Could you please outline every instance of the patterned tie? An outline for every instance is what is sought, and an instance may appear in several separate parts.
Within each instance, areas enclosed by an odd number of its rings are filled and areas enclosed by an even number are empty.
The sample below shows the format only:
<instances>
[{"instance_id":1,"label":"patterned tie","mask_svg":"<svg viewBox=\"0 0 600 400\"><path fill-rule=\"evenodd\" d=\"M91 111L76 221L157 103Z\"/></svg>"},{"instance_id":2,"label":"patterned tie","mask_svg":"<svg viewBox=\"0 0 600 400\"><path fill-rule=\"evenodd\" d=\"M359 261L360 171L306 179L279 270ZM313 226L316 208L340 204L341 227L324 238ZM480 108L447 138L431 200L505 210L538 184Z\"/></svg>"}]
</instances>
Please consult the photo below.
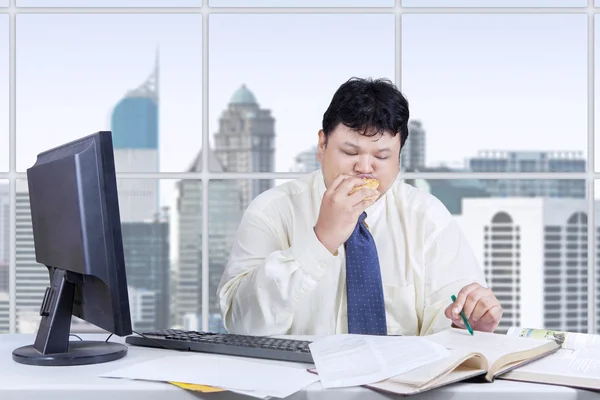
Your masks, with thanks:
<instances>
[{"instance_id":1,"label":"patterned tie","mask_svg":"<svg viewBox=\"0 0 600 400\"><path fill-rule=\"evenodd\" d=\"M354 231L346 242L346 274L347 296L348 332L356 334L387 335L385 308L380 267L375 243L373 238L364 223L367 214L363 212L359 218Z\"/></svg>"}]
</instances>

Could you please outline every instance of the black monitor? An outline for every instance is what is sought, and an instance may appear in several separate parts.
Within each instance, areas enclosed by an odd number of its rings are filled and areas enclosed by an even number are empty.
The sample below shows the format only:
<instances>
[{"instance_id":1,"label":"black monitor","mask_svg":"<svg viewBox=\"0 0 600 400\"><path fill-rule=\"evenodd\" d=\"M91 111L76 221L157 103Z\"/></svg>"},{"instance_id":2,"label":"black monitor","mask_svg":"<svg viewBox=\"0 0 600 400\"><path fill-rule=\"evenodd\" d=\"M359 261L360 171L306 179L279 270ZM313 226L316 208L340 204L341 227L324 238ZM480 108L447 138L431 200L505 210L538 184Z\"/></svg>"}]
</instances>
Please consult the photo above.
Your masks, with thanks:
<instances>
[{"instance_id":1,"label":"black monitor","mask_svg":"<svg viewBox=\"0 0 600 400\"><path fill-rule=\"evenodd\" d=\"M13 358L16 362L33 365L74 365L91 364L115 360L127 355L127 345L102 340L92 341L69 340L72 315L76 316L109 332L119 336L131 335L132 331L122 237L111 131L104 131L90 135L39 154L36 162L27 172L36 261L46 266L49 272L50 286L46 290L40 309L41 320L34 344L13 350Z\"/></svg>"}]
</instances>

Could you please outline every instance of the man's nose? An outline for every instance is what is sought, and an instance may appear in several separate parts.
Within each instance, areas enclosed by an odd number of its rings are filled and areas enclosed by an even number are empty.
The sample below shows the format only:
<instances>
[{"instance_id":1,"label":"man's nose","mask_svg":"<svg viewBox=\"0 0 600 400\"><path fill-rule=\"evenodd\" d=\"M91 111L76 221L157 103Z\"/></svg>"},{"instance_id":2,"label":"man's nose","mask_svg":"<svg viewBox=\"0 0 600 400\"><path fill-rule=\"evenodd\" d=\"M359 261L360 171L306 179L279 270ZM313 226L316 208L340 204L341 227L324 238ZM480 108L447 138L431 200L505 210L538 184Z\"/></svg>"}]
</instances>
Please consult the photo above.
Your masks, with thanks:
<instances>
[{"instance_id":1,"label":"man's nose","mask_svg":"<svg viewBox=\"0 0 600 400\"><path fill-rule=\"evenodd\" d=\"M361 156L360 156L355 166L355 169L358 173L365 174L371 173L373 171L372 164L372 157L368 155L363 155Z\"/></svg>"}]
</instances>

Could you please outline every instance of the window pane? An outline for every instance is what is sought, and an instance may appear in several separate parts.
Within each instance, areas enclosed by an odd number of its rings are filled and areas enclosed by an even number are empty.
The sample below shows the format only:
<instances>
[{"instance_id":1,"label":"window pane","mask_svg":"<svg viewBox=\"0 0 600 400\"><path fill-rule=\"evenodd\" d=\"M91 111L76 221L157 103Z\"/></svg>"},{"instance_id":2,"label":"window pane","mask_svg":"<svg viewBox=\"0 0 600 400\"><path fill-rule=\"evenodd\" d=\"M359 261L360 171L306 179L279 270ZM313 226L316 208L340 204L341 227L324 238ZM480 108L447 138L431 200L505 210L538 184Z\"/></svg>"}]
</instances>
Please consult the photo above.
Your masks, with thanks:
<instances>
[{"instance_id":1,"label":"window pane","mask_svg":"<svg viewBox=\"0 0 600 400\"><path fill-rule=\"evenodd\" d=\"M287 180L211 180L209 184L209 243L210 275L210 302L209 331L225 331L221 319L219 301L217 294L217 289L225 267L229 258L231 248L236 236L237 230L243 214L251 200L260 193Z\"/></svg>"},{"instance_id":2,"label":"window pane","mask_svg":"<svg viewBox=\"0 0 600 400\"><path fill-rule=\"evenodd\" d=\"M353 76L394 78L394 15L210 15L210 98L210 130L215 156L226 171L246 172L269 171L288 171L294 166L296 156L316 145L324 114L334 93L340 85Z\"/></svg>"},{"instance_id":3,"label":"window pane","mask_svg":"<svg viewBox=\"0 0 600 400\"><path fill-rule=\"evenodd\" d=\"M209 0L209 6L214 7L393 7L395 3L395 0Z\"/></svg>"},{"instance_id":4,"label":"window pane","mask_svg":"<svg viewBox=\"0 0 600 400\"><path fill-rule=\"evenodd\" d=\"M0 171L7 171L9 168L9 83L9 42L8 38L9 32L9 17L6 15L0 15L0 31L4 34L4 40L0 40Z\"/></svg>"},{"instance_id":5,"label":"window pane","mask_svg":"<svg viewBox=\"0 0 600 400\"><path fill-rule=\"evenodd\" d=\"M170 243L169 236L171 219L169 215L175 189L175 181L148 179L119 179L118 183L120 216L131 314L133 329L139 331L168 328L172 322L170 316L172 304L171 295ZM46 267L36 262L28 192L26 180L17 181L16 255L17 332L31 333L37 330L40 319L39 310L49 279ZM98 328L77 318L73 318L72 331L77 332L102 331ZM157 207L159 196L161 208Z\"/></svg>"},{"instance_id":6,"label":"window pane","mask_svg":"<svg viewBox=\"0 0 600 400\"><path fill-rule=\"evenodd\" d=\"M450 165L465 168L463 160L477 156L480 151L486 150L484 158L504 158L496 151L550 151L556 160L582 159L586 153L587 133L587 80L586 15L404 15L402 27L402 88L409 100L412 118L421 122L426 133L426 162L428 166ZM512 171L542 171L560 167L544 161L536 165L517 163ZM511 162L507 161L500 168L510 168Z\"/></svg>"},{"instance_id":7,"label":"window pane","mask_svg":"<svg viewBox=\"0 0 600 400\"><path fill-rule=\"evenodd\" d=\"M560 6L569 7L583 7L587 5L587 0L401 0L403 6L408 7L562 7Z\"/></svg>"},{"instance_id":8,"label":"window pane","mask_svg":"<svg viewBox=\"0 0 600 400\"><path fill-rule=\"evenodd\" d=\"M9 273L10 247L10 216L9 187L8 180L0 179L0 333L5 333L9 331Z\"/></svg>"},{"instance_id":9,"label":"window pane","mask_svg":"<svg viewBox=\"0 0 600 400\"><path fill-rule=\"evenodd\" d=\"M121 223L131 315L133 328L139 332L170 328L172 324L171 317L172 308L175 303L172 299L171 260L170 228L172 220L176 183L172 180L140 179L119 179L118 183Z\"/></svg>"},{"instance_id":10,"label":"window pane","mask_svg":"<svg viewBox=\"0 0 600 400\"><path fill-rule=\"evenodd\" d=\"M203 182L195 179L178 180L172 196L175 200L177 205L174 209L173 216L175 229L176 244L172 242L171 247L173 258L177 260L175 279L173 286L175 295L172 301L176 306L172 313L174 317L173 326L185 329L198 331L202 330L202 270L203 216ZM211 199L209 191L209 205Z\"/></svg>"},{"instance_id":11,"label":"window pane","mask_svg":"<svg viewBox=\"0 0 600 400\"><path fill-rule=\"evenodd\" d=\"M202 5L202 0L17 0L17 6L20 7L193 7Z\"/></svg>"},{"instance_id":12,"label":"window pane","mask_svg":"<svg viewBox=\"0 0 600 400\"><path fill-rule=\"evenodd\" d=\"M186 171L201 145L202 75L201 44L201 15L145 15L125 14L79 15L18 15L17 22L17 128L17 170L23 171L34 163L37 153L53 146L102 130L112 130L118 172Z\"/></svg>"},{"instance_id":13,"label":"window pane","mask_svg":"<svg viewBox=\"0 0 600 400\"><path fill-rule=\"evenodd\" d=\"M505 333L510 326L567 330L581 332L587 332L587 301L583 298L587 291L587 204L585 194L585 180L421 180L407 182L430 192L441 200L457 220L483 269L487 282L502 305L504 314L497 332ZM577 316L570 318L570 311L577 312Z\"/></svg>"}]
</instances>

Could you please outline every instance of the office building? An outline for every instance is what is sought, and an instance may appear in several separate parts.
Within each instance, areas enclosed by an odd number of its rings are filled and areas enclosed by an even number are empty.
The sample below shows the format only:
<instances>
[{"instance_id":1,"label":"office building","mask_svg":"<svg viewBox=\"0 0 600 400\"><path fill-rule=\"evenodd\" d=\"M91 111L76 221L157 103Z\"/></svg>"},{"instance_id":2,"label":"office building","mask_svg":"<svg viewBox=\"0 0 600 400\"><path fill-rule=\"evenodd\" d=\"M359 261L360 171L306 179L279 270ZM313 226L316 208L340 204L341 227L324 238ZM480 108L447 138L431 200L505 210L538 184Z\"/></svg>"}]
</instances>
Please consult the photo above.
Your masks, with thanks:
<instances>
[{"instance_id":1,"label":"office building","mask_svg":"<svg viewBox=\"0 0 600 400\"><path fill-rule=\"evenodd\" d=\"M8 184L0 184L0 264L4 262L7 264L10 258L9 242L10 234L10 209L9 186Z\"/></svg>"},{"instance_id":2,"label":"office building","mask_svg":"<svg viewBox=\"0 0 600 400\"><path fill-rule=\"evenodd\" d=\"M290 169L290 172L310 173L321 168L320 164L317 159L317 146L314 146L309 149L301 152L294 158L294 163Z\"/></svg>"},{"instance_id":3,"label":"office building","mask_svg":"<svg viewBox=\"0 0 600 400\"><path fill-rule=\"evenodd\" d=\"M158 329L163 329L170 328L170 326L161 326L157 329L157 324L156 305L158 301L155 291L135 287L128 285L128 295L130 307L130 312L132 325L132 329L141 332L146 332Z\"/></svg>"},{"instance_id":4,"label":"office building","mask_svg":"<svg viewBox=\"0 0 600 400\"><path fill-rule=\"evenodd\" d=\"M9 288L9 263L7 262L0 262L0 292L8 292Z\"/></svg>"},{"instance_id":5,"label":"office building","mask_svg":"<svg viewBox=\"0 0 600 400\"><path fill-rule=\"evenodd\" d=\"M46 267L36 262L31 215L29 201L27 181L17 180L16 203L16 299L17 327L26 329L20 333L30 333L36 330L39 323L39 311L46 288L49 284L49 274Z\"/></svg>"},{"instance_id":6,"label":"office building","mask_svg":"<svg viewBox=\"0 0 600 400\"><path fill-rule=\"evenodd\" d=\"M227 109L223 111L219 119L219 130L214 135L214 153L224 172L273 172L275 168L275 120L271 115L271 111L267 109L261 109L254 95L246 86L242 85L232 96ZM274 186L274 180L239 180L238 184L241 190L242 202L242 209L245 209L252 199L262 192Z\"/></svg>"},{"instance_id":7,"label":"office building","mask_svg":"<svg viewBox=\"0 0 600 400\"><path fill-rule=\"evenodd\" d=\"M509 151L488 150L479 152L478 156L468 160L470 170L474 172L586 172L586 162L582 152L561 151L553 152ZM519 197L586 198L586 184L584 179L574 179L560 180L556 179L540 180L498 179L500 180L483 180L492 197Z\"/></svg>"},{"instance_id":8,"label":"office building","mask_svg":"<svg viewBox=\"0 0 600 400\"><path fill-rule=\"evenodd\" d=\"M410 120L408 124L409 135L401 151L400 161L401 169L402 171L409 172L423 171L426 167L425 148L425 131L422 122L417 120Z\"/></svg>"},{"instance_id":9,"label":"office building","mask_svg":"<svg viewBox=\"0 0 600 400\"><path fill-rule=\"evenodd\" d=\"M128 222L122 223L122 232L127 279L129 287L133 288L142 295L138 301L144 301L144 324L150 329L167 329L170 325L170 271L169 248L169 216L167 210L162 210L162 214L156 214L153 221L139 222ZM155 302L150 311L146 303L150 295ZM148 316L151 311L152 317Z\"/></svg>"},{"instance_id":10,"label":"office building","mask_svg":"<svg viewBox=\"0 0 600 400\"><path fill-rule=\"evenodd\" d=\"M587 332L587 212L585 200L576 199L522 198L490 198L470 199L463 199L463 214L457 218L484 269L487 282L504 308L504 313L498 332L505 332L510 326L521 326Z\"/></svg>"},{"instance_id":11,"label":"office building","mask_svg":"<svg viewBox=\"0 0 600 400\"><path fill-rule=\"evenodd\" d=\"M462 212L462 203L464 198L474 198L491 197L483 180L475 179L457 179L453 180L445 179L407 179L405 182L428 192L440 200L453 215L460 215ZM430 167L423 170L426 172L459 172L456 170L452 170L446 167Z\"/></svg>"},{"instance_id":12,"label":"office building","mask_svg":"<svg viewBox=\"0 0 600 400\"><path fill-rule=\"evenodd\" d=\"M0 291L0 333L8 333L10 328L9 321L9 296L7 291Z\"/></svg>"},{"instance_id":13,"label":"office building","mask_svg":"<svg viewBox=\"0 0 600 400\"><path fill-rule=\"evenodd\" d=\"M113 139L116 171L121 172L141 172L150 173L159 171L158 132L159 102L159 60L157 52L154 70L147 80L138 87L127 92L114 108L111 118L111 130L113 134ZM159 184L157 179L117 179L119 196L121 222L137 222L152 219L159 207Z\"/></svg>"},{"instance_id":14,"label":"office building","mask_svg":"<svg viewBox=\"0 0 600 400\"><path fill-rule=\"evenodd\" d=\"M203 222L202 207L203 189L201 180L186 179L178 182L177 218L178 228L178 265L176 291L176 324L190 326L200 323L202 319L202 244L204 239L202 230ZM239 182L232 180L211 180L208 195L209 257L209 320L220 320L220 309L216 290L229 256L231 247L242 215L242 199ZM222 172L221 166L212 151L208 151L207 155L211 171ZM202 151L191 165L189 172L200 171Z\"/></svg>"}]
</instances>

